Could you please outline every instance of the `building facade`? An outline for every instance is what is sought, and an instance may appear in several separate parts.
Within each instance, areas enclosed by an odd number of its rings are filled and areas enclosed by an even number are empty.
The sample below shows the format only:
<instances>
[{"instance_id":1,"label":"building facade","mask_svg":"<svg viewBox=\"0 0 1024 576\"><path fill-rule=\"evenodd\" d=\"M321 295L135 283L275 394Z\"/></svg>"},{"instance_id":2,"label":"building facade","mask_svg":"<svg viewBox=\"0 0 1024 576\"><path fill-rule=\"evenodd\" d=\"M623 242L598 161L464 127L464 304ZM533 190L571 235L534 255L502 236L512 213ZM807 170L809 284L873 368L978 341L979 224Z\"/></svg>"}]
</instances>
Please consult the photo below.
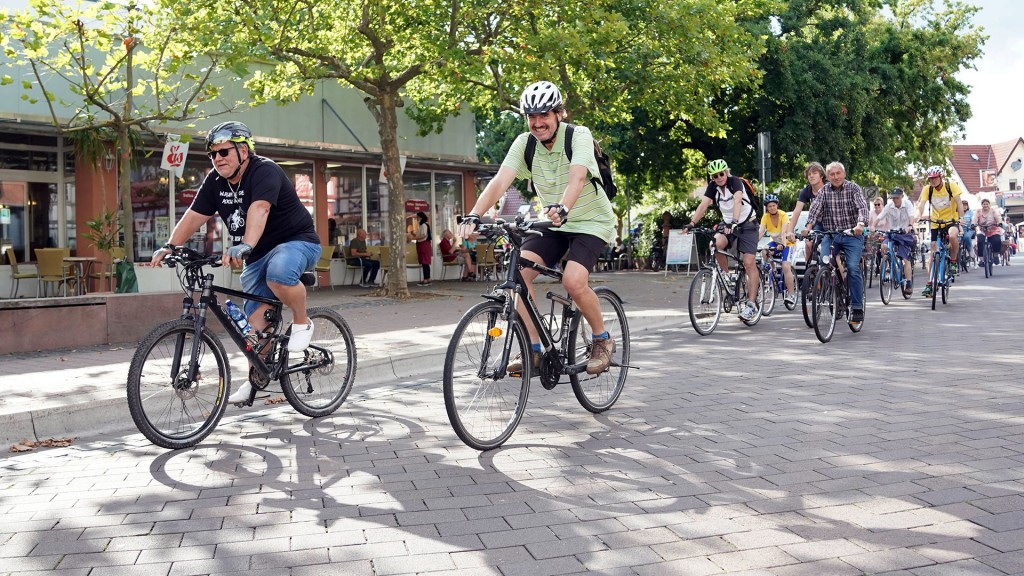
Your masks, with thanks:
<instances>
[{"instance_id":1,"label":"building facade","mask_svg":"<svg viewBox=\"0 0 1024 576\"><path fill-rule=\"evenodd\" d=\"M455 216L474 201L481 185L497 167L476 162L475 120L471 114L450 118L441 134L419 136L415 124L400 112L399 135L406 206L389 206L387 183L381 172L382 157L376 123L356 90L325 81L310 95L288 106L265 105L198 121L195 126L162 126L155 129L192 138L181 176L161 168L163 143L148 141L130 172L135 254L128 256L135 261L148 261L150 253L165 242L172 227L188 208L200 183L212 168L202 143L206 129L228 119L243 121L254 131L258 154L276 160L292 178L301 199L314 218L323 244L345 245L359 227L367 230L371 244L389 242L388 217L392 210L428 213L433 230L435 246L444 228L455 228ZM19 82L0 88L0 248L12 247L19 261L33 261L35 248L66 247L75 255L98 255L83 235L86 221L118 208L116 159L112 153L94 164L76 160L69 140L58 135L44 103L22 101ZM222 251L222 225L216 216L189 244L203 251ZM227 88L224 102L245 99L242 86Z\"/></svg>"}]
</instances>

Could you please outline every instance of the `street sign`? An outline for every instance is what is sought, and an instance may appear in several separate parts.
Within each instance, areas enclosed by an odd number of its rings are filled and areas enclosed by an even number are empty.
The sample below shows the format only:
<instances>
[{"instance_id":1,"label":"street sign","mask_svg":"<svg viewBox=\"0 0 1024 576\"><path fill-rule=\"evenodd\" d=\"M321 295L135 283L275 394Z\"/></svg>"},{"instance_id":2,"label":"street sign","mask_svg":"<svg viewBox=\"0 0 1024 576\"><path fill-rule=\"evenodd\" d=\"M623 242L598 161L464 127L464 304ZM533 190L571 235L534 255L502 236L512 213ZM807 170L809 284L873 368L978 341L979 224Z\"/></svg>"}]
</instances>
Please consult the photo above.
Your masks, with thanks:
<instances>
[{"instance_id":1,"label":"street sign","mask_svg":"<svg viewBox=\"0 0 1024 576\"><path fill-rule=\"evenodd\" d=\"M11 213L10 208L5 207L0 209L0 224L7 225L11 224Z\"/></svg>"}]
</instances>

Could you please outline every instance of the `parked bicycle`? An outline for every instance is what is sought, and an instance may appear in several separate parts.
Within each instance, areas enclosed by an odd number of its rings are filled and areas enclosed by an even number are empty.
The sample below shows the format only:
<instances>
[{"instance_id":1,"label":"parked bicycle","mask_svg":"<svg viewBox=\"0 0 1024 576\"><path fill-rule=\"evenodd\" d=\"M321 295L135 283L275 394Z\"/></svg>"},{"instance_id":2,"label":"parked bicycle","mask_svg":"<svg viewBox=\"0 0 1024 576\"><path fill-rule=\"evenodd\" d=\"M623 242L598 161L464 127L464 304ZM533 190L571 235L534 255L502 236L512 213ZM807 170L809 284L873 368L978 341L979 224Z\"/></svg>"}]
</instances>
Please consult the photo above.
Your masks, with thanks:
<instances>
[{"instance_id":1,"label":"parked bicycle","mask_svg":"<svg viewBox=\"0 0 1024 576\"><path fill-rule=\"evenodd\" d=\"M938 297L941 292L941 300L943 304L948 304L948 292L955 279L955 270L950 259L948 229L942 228L956 223L952 220L938 220L922 219L921 222L929 222L939 225L941 230L936 239L936 250L932 257L932 263L929 277L930 287L931 309L935 310Z\"/></svg>"},{"instance_id":2,"label":"parked bicycle","mask_svg":"<svg viewBox=\"0 0 1024 576\"><path fill-rule=\"evenodd\" d=\"M822 264L813 280L812 289L813 327L819 342L826 343L832 339L837 319L852 317L852 307L849 288L849 277L843 249L835 242L830 242L830 254L821 256ZM850 230L838 232L811 232L810 234L834 239L841 236L855 236ZM847 322L852 332L860 332L863 327L863 322L856 323ZM863 258L860 264L862 276L866 271Z\"/></svg>"},{"instance_id":3,"label":"parked bicycle","mask_svg":"<svg viewBox=\"0 0 1024 576\"><path fill-rule=\"evenodd\" d=\"M905 259L898 255L894 239L894 235L903 234L903 230L891 230L883 232L887 249L881 265L879 285L881 300L887 306L891 301L893 288L898 288L905 299L910 299L912 292L914 271L913 248L910 249L911 258L910 263L910 278L904 278L904 265Z\"/></svg>"},{"instance_id":4,"label":"parked bicycle","mask_svg":"<svg viewBox=\"0 0 1024 576\"><path fill-rule=\"evenodd\" d=\"M713 236L722 229L720 224L717 228L693 228L693 233L699 236L710 238L708 257L692 281L689 290L689 303L688 310L691 324L697 333L703 336L711 334L719 324L722 314L731 312L734 306L740 311L747 300L746 274L738 258L727 251L718 251ZM758 323L764 313L765 295L769 288L763 281L758 292L758 300L755 304L756 313L750 320L739 317L745 325L752 326ZM727 260L729 271L723 270L715 256L720 253L724 254Z\"/></svg>"},{"instance_id":5,"label":"parked bicycle","mask_svg":"<svg viewBox=\"0 0 1024 576\"><path fill-rule=\"evenodd\" d=\"M250 364L248 377L253 389L245 404L252 405L258 390L265 390L271 381L279 381L286 400L299 412L312 418L330 415L341 405L351 390L356 370L356 349L350 328L338 312L326 307L309 308L308 313L315 326L311 343L301 356L292 360L287 349L291 328L283 330L282 303L278 300L214 285L214 274L203 269L220 267L221 255L203 255L185 247L177 247L162 260L174 269L185 294L181 318L157 326L142 340L131 362L127 384L127 394L130 413L138 429L154 444L169 449L188 448L200 442L214 430L224 413L231 390L231 372L228 357L221 341L206 323L211 312ZM225 304L219 303L218 294L259 302L272 306L266 313L267 327L244 334L230 316ZM302 278L305 284L311 284L311 273Z\"/></svg>"},{"instance_id":6,"label":"parked bicycle","mask_svg":"<svg viewBox=\"0 0 1024 576\"><path fill-rule=\"evenodd\" d=\"M501 446L514 432L525 412L531 377L535 376L531 360L531 344L524 322L532 322L538 329L542 353L537 375L544 389L553 389L566 375L579 402L589 412L600 413L612 407L621 394L630 368L630 334L621 298L609 288L600 286L593 288L600 302L604 327L616 344L609 369L593 376L585 372L593 344L591 328L569 295L548 291L546 297L550 302L550 313L542 314L530 295L519 270L529 268L560 282L563 272L521 258L521 246L527 236L541 234L540 228L551 226L549 222L528 221L519 216L513 223L498 219L491 223L481 223L476 230L483 236L494 239L504 235L510 243L505 279L461 318L450 341L446 354L443 373L444 402L451 425L461 440L473 449L488 450ZM509 362L517 357L522 361L522 371L514 374L508 371ZM527 315L522 317L517 309L517 302L523 302Z\"/></svg>"}]
</instances>

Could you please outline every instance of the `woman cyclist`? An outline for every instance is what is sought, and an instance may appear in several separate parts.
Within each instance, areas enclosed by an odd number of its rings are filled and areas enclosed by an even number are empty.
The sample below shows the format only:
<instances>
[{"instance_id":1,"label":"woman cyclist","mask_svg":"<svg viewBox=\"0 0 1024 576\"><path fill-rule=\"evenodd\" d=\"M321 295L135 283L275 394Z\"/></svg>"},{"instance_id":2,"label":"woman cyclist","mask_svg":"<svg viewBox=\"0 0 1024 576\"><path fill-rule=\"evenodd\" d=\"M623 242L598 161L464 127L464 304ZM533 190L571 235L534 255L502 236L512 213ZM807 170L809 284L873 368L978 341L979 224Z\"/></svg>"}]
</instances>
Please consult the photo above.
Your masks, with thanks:
<instances>
[{"instance_id":1,"label":"woman cyclist","mask_svg":"<svg viewBox=\"0 0 1024 576\"><path fill-rule=\"evenodd\" d=\"M991 208L990 200L986 199L982 201L982 209L974 215L975 223L978 227L979 231L977 246L979 264L982 264L984 257L984 243L988 242L991 249L992 258L997 258L1001 252L1002 238L1002 230L1000 226L1002 223L1002 218L998 211Z\"/></svg>"}]
</instances>

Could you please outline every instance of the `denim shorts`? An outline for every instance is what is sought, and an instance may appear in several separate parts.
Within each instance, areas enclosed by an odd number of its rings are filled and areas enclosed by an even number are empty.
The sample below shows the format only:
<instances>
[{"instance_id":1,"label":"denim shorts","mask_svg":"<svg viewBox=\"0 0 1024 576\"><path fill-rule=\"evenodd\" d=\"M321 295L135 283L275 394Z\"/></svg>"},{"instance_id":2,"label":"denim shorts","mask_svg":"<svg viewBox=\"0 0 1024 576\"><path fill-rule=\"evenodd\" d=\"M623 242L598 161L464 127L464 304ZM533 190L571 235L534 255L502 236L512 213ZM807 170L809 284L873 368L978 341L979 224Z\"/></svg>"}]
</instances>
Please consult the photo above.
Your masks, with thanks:
<instances>
[{"instance_id":1,"label":"denim shorts","mask_svg":"<svg viewBox=\"0 0 1024 576\"><path fill-rule=\"evenodd\" d=\"M305 271L314 269L320 257L322 247L318 244L297 240L283 243L274 248L262 258L245 264L240 280L244 291L263 297L276 298L266 282L270 281L289 286L299 285L301 276ZM260 303L247 300L244 309L247 316L251 315Z\"/></svg>"}]
</instances>

